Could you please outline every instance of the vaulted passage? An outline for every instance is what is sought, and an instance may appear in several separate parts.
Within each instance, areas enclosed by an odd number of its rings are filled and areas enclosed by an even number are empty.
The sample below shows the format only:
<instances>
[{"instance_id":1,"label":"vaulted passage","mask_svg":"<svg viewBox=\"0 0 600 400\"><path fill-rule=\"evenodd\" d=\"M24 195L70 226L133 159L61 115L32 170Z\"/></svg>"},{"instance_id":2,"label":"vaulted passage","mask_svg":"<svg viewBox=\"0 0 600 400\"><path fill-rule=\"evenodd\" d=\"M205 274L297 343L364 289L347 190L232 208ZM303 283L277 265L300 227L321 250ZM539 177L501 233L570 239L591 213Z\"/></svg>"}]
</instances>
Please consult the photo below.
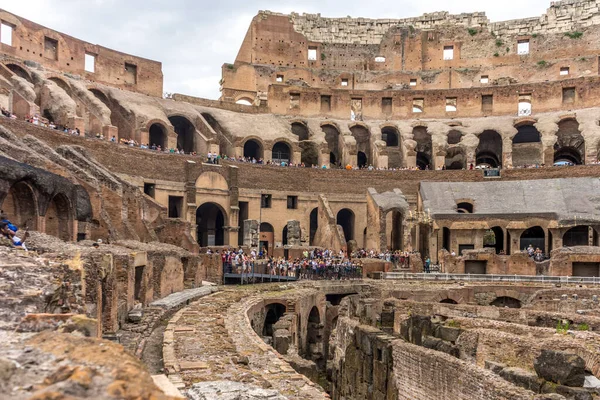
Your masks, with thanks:
<instances>
[{"instance_id":1,"label":"vaulted passage","mask_svg":"<svg viewBox=\"0 0 600 400\"><path fill-rule=\"evenodd\" d=\"M574 119L566 119L558 123L559 129L557 133L557 141L554 146L554 162L556 163L565 162L580 165L584 163L585 153L585 141L579 129L579 123Z\"/></svg>"},{"instance_id":2,"label":"vaulted passage","mask_svg":"<svg viewBox=\"0 0 600 400\"><path fill-rule=\"evenodd\" d=\"M521 301L512 297L504 296L497 297L497 298L489 304L492 306L500 307L513 308L521 308Z\"/></svg>"},{"instance_id":3,"label":"vaulted passage","mask_svg":"<svg viewBox=\"0 0 600 400\"><path fill-rule=\"evenodd\" d=\"M386 144L387 151L388 155L388 167L393 168L401 168L404 164L402 148L400 144L400 136L398 130L394 127L383 127L382 130L382 139Z\"/></svg>"},{"instance_id":4,"label":"vaulted passage","mask_svg":"<svg viewBox=\"0 0 600 400\"><path fill-rule=\"evenodd\" d=\"M514 166L522 166L538 164L542 164L542 149L541 136L538 130L532 125L522 125L517 127L518 133L513 139L512 157Z\"/></svg>"},{"instance_id":5,"label":"vaulted passage","mask_svg":"<svg viewBox=\"0 0 600 400\"><path fill-rule=\"evenodd\" d=\"M11 64L9 63L4 65L12 72L16 75L26 80L31 83L33 83L32 79L30 75L25 69L20 66L16 64Z\"/></svg>"},{"instance_id":6,"label":"vaulted passage","mask_svg":"<svg viewBox=\"0 0 600 400\"><path fill-rule=\"evenodd\" d=\"M497 168L502 167L502 138L496 131L490 130L485 130L479 137L479 144L476 151L476 162L477 166L483 166L493 168Z\"/></svg>"},{"instance_id":7,"label":"vaulted passage","mask_svg":"<svg viewBox=\"0 0 600 400\"><path fill-rule=\"evenodd\" d=\"M11 222L21 229L30 229L35 230L37 227L37 204L34 193L30 186L24 182L17 182L10 189L0 208L6 213Z\"/></svg>"},{"instance_id":8,"label":"vaulted passage","mask_svg":"<svg viewBox=\"0 0 600 400\"><path fill-rule=\"evenodd\" d=\"M309 132L307 126L304 124L299 122L295 122L291 124L291 129L293 134L297 136L298 140L298 141L302 141L310 139L309 138Z\"/></svg>"},{"instance_id":9,"label":"vaulted passage","mask_svg":"<svg viewBox=\"0 0 600 400\"><path fill-rule=\"evenodd\" d=\"M320 366L324 360L323 359L323 326L318 308L314 306L309 313L307 331L307 345L306 358L310 359Z\"/></svg>"},{"instance_id":10,"label":"vaulted passage","mask_svg":"<svg viewBox=\"0 0 600 400\"><path fill-rule=\"evenodd\" d=\"M301 154L301 161L306 167L319 166L319 150L317 144L310 141L300 142Z\"/></svg>"},{"instance_id":11,"label":"vaulted passage","mask_svg":"<svg viewBox=\"0 0 600 400\"><path fill-rule=\"evenodd\" d=\"M456 146L458 147L452 147L448 149L445 159L445 168L448 170L458 170L466 168L466 157L465 152L463 148Z\"/></svg>"},{"instance_id":12,"label":"vaulted passage","mask_svg":"<svg viewBox=\"0 0 600 400\"><path fill-rule=\"evenodd\" d=\"M323 125L321 128L325 134L325 139L327 143L330 156L330 160L329 160L331 164L337 164L341 163L341 160L339 148L339 131L335 126L327 124L329 125Z\"/></svg>"},{"instance_id":13,"label":"vaulted passage","mask_svg":"<svg viewBox=\"0 0 600 400\"><path fill-rule=\"evenodd\" d=\"M190 153L196 150L195 147L195 132L196 130L194 126L187 118L180 116L173 116L168 118L173 126L177 135L177 149L183 149L185 153Z\"/></svg>"},{"instance_id":14,"label":"vaulted passage","mask_svg":"<svg viewBox=\"0 0 600 400\"><path fill-rule=\"evenodd\" d=\"M535 248L540 248L542 252L545 252L545 234L543 228L536 226L526 230L521 234L520 241L520 249L525 250L531 244L535 250Z\"/></svg>"},{"instance_id":15,"label":"vaulted passage","mask_svg":"<svg viewBox=\"0 0 600 400\"><path fill-rule=\"evenodd\" d=\"M371 158L370 132L367 128L361 125L355 125L350 128L351 132L356 141L357 156L358 162L358 167L364 167L372 164Z\"/></svg>"},{"instance_id":16,"label":"vaulted passage","mask_svg":"<svg viewBox=\"0 0 600 400\"><path fill-rule=\"evenodd\" d=\"M353 211L349 209L342 209L337 213L336 223L342 227L346 241L354 240L354 230L355 216Z\"/></svg>"},{"instance_id":17,"label":"vaulted passage","mask_svg":"<svg viewBox=\"0 0 600 400\"><path fill-rule=\"evenodd\" d=\"M278 142L274 144L272 151L272 160L275 164L279 164L283 163L288 164L291 162L291 151L290 147L287 143L283 142Z\"/></svg>"},{"instance_id":18,"label":"vaulted passage","mask_svg":"<svg viewBox=\"0 0 600 400\"><path fill-rule=\"evenodd\" d=\"M225 215L220 206L214 203L206 203L197 208L196 214L197 234L198 243L201 247L212 246L221 246L225 244L225 234L224 230L225 220Z\"/></svg>"},{"instance_id":19,"label":"vaulted passage","mask_svg":"<svg viewBox=\"0 0 600 400\"><path fill-rule=\"evenodd\" d=\"M48 207L45 216L45 222L46 234L60 238L61 240L68 241L72 240L71 225L71 207L68 198L62 194L58 194L53 198Z\"/></svg>"},{"instance_id":20,"label":"vaulted passage","mask_svg":"<svg viewBox=\"0 0 600 400\"><path fill-rule=\"evenodd\" d=\"M245 142L243 152L243 156L246 158L253 158L257 160L263 158L263 148L261 144L256 140L250 139Z\"/></svg>"},{"instance_id":21,"label":"vaulted passage","mask_svg":"<svg viewBox=\"0 0 600 400\"><path fill-rule=\"evenodd\" d=\"M432 139L426 127L418 126L413 129L413 139L417 144L415 149L416 153L416 164L418 168L423 170L432 168Z\"/></svg>"},{"instance_id":22,"label":"vaulted passage","mask_svg":"<svg viewBox=\"0 0 600 400\"><path fill-rule=\"evenodd\" d=\"M273 336L274 330L273 325L285 314L286 310L286 306L282 304L278 303L273 303L265 306L265 318L263 328L262 336L271 337Z\"/></svg>"},{"instance_id":23,"label":"vaulted passage","mask_svg":"<svg viewBox=\"0 0 600 400\"><path fill-rule=\"evenodd\" d=\"M587 226L577 226L572 228L565 232L563 236L563 246L567 247L576 246L589 246L589 240L590 228Z\"/></svg>"},{"instance_id":24,"label":"vaulted passage","mask_svg":"<svg viewBox=\"0 0 600 400\"><path fill-rule=\"evenodd\" d=\"M310 240L309 244L314 247L314 242L316 231L317 233L318 225L318 208L315 208L311 211L310 216Z\"/></svg>"},{"instance_id":25,"label":"vaulted passage","mask_svg":"<svg viewBox=\"0 0 600 400\"><path fill-rule=\"evenodd\" d=\"M495 226L485 232L483 242L485 247L495 248L495 254L500 254L504 249L504 233L501 227Z\"/></svg>"},{"instance_id":26,"label":"vaulted passage","mask_svg":"<svg viewBox=\"0 0 600 400\"><path fill-rule=\"evenodd\" d=\"M155 146L153 145L159 146L163 149L165 149L166 143L167 132L165 128L161 124L155 123L150 126L149 132L149 146Z\"/></svg>"}]
</instances>

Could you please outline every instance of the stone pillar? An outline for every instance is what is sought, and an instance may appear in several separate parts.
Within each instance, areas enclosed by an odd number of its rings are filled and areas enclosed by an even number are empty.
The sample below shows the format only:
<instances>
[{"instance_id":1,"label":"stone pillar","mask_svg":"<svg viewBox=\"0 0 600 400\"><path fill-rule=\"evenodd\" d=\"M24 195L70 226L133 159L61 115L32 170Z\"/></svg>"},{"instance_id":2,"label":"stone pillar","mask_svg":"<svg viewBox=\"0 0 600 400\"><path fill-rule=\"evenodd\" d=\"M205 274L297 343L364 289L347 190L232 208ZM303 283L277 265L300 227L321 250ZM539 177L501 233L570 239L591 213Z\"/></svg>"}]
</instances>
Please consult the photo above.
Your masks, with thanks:
<instances>
[{"instance_id":1,"label":"stone pillar","mask_svg":"<svg viewBox=\"0 0 600 400\"><path fill-rule=\"evenodd\" d=\"M85 121L83 118L79 117L69 117L68 120L68 126L73 129L79 129L80 132L83 137L85 134Z\"/></svg>"},{"instance_id":2,"label":"stone pillar","mask_svg":"<svg viewBox=\"0 0 600 400\"><path fill-rule=\"evenodd\" d=\"M263 154L263 159L265 162L271 160L272 160L272 150L270 149L264 149ZM243 151L242 152L243 154Z\"/></svg>"},{"instance_id":3,"label":"stone pillar","mask_svg":"<svg viewBox=\"0 0 600 400\"><path fill-rule=\"evenodd\" d=\"M445 165L445 155L436 155L434 156L433 157L433 165L430 165L430 169L437 170L437 169L441 169L442 166Z\"/></svg>"},{"instance_id":4,"label":"stone pillar","mask_svg":"<svg viewBox=\"0 0 600 400\"><path fill-rule=\"evenodd\" d=\"M149 131L144 129L140 131L138 140L140 144L145 144L149 142Z\"/></svg>"},{"instance_id":5,"label":"stone pillar","mask_svg":"<svg viewBox=\"0 0 600 400\"><path fill-rule=\"evenodd\" d=\"M299 151L294 151L291 156L291 158L290 162L296 164L302 163L301 162L301 152Z\"/></svg>"},{"instance_id":6,"label":"stone pillar","mask_svg":"<svg viewBox=\"0 0 600 400\"><path fill-rule=\"evenodd\" d=\"M552 145L544 145L542 151L542 163L546 165L546 166L550 166L554 164L554 146Z\"/></svg>"},{"instance_id":7,"label":"stone pillar","mask_svg":"<svg viewBox=\"0 0 600 400\"><path fill-rule=\"evenodd\" d=\"M521 234L525 231L522 229L511 229L511 230L507 230L508 233L510 231L511 241L510 246L511 250L511 254L513 254L518 251L521 251L520 246L520 240Z\"/></svg>"},{"instance_id":8,"label":"stone pillar","mask_svg":"<svg viewBox=\"0 0 600 400\"><path fill-rule=\"evenodd\" d=\"M118 132L118 128L116 126L110 125L104 125L102 128L102 134L104 135L105 139L106 140L110 140L114 135L116 139L117 144L119 140Z\"/></svg>"},{"instance_id":9,"label":"stone pillar","mask_svg":"<svg viewBox=\"0 0 600 400\"><path fill-rule=\"evenodd\" d=\"M167 133L167 149L168 149L172 148L177 149L177 135L172 131L171 131Z\"/></svg>"},{"instance_id":10,"label":"stone pillar","mask_svg":"<svg viewBox=\"0 0 600 400\"><path fill-rule=\"evenodd\" d=\"M512 138L505 138L503 139L502 160L502 167L505 168L512 168L513 164L512 157Z\"/></svg>"},{"instance_id":11,"label":"stone pillar","mask_svg":"<svg viewBox=\"0 0 600 400\"><path fill-rule=\"evenodd\" d=\"M244 226L244 230L243 245L250 248L258 248L259 242L259 234L258 232L259 224L257 220L244 220L243 222Z\"/></svg>"},{"instance_id":12,"label":"stone pillar","mask_svg":"<svg viewBox=\"0 0 600 400\"><path fill-rule=\"evenodd\" d=\"M412 168L416 167L416 153L412 152L410 153L407 152L406 159L406 167L408 168Z\"/></svg>"},{"instance_id":13,"label":"stone pillar","mask_svg":"<svg viewBox=\"0 0 600 400\"><path fill-rule=\"evenodd\" d=\"M471 163L472 164L475 166L476 166L476 148L467 148L465 152L466 158L466 168L468 169Z\"/></svg>"},{"instance_id":14,"label":"stone pillar","mask_svg":"<svg viewBox=\"0 0 600 400\"><path fill-rule=\"evenodd\" d=\"M287 244L290 246L301 246L301 231L300 222L296 220L292 220L287 222Z\"/></svg>"}]
</instances>

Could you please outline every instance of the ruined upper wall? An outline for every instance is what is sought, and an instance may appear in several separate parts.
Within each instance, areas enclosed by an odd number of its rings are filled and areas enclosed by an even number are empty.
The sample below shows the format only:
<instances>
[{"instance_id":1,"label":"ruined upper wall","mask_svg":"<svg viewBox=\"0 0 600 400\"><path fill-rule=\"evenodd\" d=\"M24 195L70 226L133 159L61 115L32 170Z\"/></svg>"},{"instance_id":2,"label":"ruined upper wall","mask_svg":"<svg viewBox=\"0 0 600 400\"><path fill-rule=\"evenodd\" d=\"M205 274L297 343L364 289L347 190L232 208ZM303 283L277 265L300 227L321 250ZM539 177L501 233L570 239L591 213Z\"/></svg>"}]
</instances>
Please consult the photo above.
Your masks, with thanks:
<instances>
[{"instance_id":1,"label":"ruined upper wall","mask_svg":"<svg viewBox=\"0 0 600 400\"><path fill-rule=\"evenodd\" d=\"M342 18L325 18L318 14L305 14L291 13L289 16L296 31L304 35L310 41L326 43L371 44L379 44L390 29L397 26L410 27L421 30L430 30L448 25L478 28L485 27L491 32L497 35L526 34L535 32L539 34L567 32L577 29L598 24L600 20L599 3L595 0L568 0L552 2L546 13L536 17L490 23L484 12L451 14L446 11L427 13L417 17L398 19L375 19L346 17ZM265 11L260 11L258 15L284 15Z\"/></svg>"},{"instance_id":2,"label":"ruined upper wall","mask_svg":"<svg viewBox=\"0 0 600 400\"><path fill-rule=\"evenodd\" d=\"M162 63L123 53L83 41L45 27L1 9L0 10L0 21L5 25L12 27L12 40L0 37L0 56L10 57L18 60L22 60L31 65L40 64L47 69L79 75L88 80L99 82L124 89L135 91L154 96L162 96L163 84ZM86 54L95 56L94 72L88 72L85 68L85 58Z\"/></svg>"}]
</instances>

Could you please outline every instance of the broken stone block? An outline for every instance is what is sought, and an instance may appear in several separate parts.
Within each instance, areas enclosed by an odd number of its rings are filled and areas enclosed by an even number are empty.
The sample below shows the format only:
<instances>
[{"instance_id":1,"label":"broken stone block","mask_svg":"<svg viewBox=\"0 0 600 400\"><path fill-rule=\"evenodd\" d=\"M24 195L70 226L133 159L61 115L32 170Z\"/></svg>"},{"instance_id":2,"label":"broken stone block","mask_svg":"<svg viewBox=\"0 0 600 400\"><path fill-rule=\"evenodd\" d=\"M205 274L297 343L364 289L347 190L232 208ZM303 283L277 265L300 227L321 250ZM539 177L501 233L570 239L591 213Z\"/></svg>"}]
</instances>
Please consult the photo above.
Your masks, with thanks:
<instances>
[{"instance_id":1,"label":"broken stone block","mask_svg":"<svg viewBox=\"0 0 600 400\"><path fill-rule=\"evenodd\" d=\"M131 310L128 314L128 318L129 322L134 323L138 323L142 320L143 314L143 312L141 308L137 309L135 309Z\"/></svg>"},{"instance_id":2,"label":"broken stone block","mask_svg":"<svg viewBox=\"0 0 600 400\"><path fill-rule=\"evenodd\" d=\"M539 377L558 384L574 387L582 387L585 381L585 363L583 359L577 355L559 351L549 350L542 350L541 354L534 360L534 368Z\"/></svg>"},{"instance_id":3,"label":"broken stone block","mask_svg":"<svg viewBox=\"0 0 600 400\"><path fill-rule=\"evenodd\" d=\"M505 368L498 374L503 378L508 381L516 385L535 392L538 393L540 392L542 386L543 380L533 373L520 368L509 367L511 368Z\"/></svg>"},{"instance_id":4,"label":"broken stone block","mask_svg":"<svg viewBox=\"0 0 600 400\"><path fill-rule=\"evenodd\" d=\"M507 367L505 364L500 363L487 360L485 362L485 368L497 374L501 374L500 373L503 369Z\"/></svg>"}]
</instances>

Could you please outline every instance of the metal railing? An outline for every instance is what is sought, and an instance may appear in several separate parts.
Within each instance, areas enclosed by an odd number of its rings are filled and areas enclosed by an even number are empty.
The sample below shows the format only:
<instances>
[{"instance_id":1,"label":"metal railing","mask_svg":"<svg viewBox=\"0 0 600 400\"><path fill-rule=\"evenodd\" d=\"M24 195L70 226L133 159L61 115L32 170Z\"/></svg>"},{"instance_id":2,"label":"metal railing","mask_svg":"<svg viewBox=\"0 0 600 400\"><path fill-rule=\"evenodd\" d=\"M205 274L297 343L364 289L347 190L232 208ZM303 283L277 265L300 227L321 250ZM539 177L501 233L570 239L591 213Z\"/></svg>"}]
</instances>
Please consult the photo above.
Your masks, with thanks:
<instances>
[{"instance_id":1,"label":"metal railing","mask_svg":"<svg viewBox=\"0 0 600 400\"><path fill-rule=\"evenodd\" d=\"M525 282L548 283L556 283L567 284L571 283L594 284L600 284L600 277L559 276L529 275L506 275L484 274L461 274L439 273L417 273L395 272L386 272L382 274L382 279L393 280L412 280L435 281L455 281L478 282Z\"/></svg>"}]
</instances>

